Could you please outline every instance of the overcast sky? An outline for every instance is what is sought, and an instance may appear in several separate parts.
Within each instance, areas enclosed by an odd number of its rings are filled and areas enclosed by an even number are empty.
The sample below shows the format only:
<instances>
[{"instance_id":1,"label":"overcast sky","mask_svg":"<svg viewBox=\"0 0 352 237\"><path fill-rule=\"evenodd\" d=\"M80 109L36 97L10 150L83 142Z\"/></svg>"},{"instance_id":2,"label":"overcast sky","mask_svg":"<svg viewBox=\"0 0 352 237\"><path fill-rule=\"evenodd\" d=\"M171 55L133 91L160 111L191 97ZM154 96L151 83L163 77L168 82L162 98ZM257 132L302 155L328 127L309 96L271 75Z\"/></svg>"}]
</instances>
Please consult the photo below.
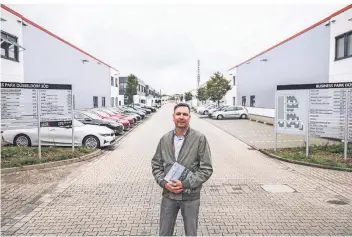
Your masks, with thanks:
<instances>
[{"instance_id":1,"label":"overcast sky","mask_svg":"<svg viewBox=\"0 0 352 237\"><path fill-rule=\"evenodd\" d=\"M262 5L239 3L228 4L213 2L190 4L184 2L180 4L163 4L159 3L137 4L131 4L126 0L126 4L116 3L112 5L92 4L46 5L42 4L24 5L7 4L12 8L36 23L86 51L112 66L120 70L122 76L133 73L157 90L161 89L163 93L179 93L196 88L197 72L197 60L201 60L201 83L206 81L214 72L219 71L225 74L229 68L241 62L304 29L347 5L341 1L337 4L273 4L267 3Z\"/></svg>"}]
</instances>

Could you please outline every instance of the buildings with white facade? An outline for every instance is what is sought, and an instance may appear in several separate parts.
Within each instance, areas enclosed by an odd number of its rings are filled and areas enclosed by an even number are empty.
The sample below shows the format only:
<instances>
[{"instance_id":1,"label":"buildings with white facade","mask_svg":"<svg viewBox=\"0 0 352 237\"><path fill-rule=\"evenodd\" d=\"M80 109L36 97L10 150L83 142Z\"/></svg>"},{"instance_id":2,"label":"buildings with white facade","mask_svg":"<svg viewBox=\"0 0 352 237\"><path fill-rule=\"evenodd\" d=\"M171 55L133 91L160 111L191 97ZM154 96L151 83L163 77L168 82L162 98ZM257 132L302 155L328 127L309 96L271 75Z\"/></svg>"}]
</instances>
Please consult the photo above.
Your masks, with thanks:
<instances>
[{"instance_id":1,"label":"buildings with white facade","mask_svg":"<svg viewBox=\"0 0 352 237\"><path fill-rule=\"evenodd\" d=\"M136 103L142 103L151 106L155 105L156 103L160 103L160 94L154 89L149 85L148 85L142 80L138 78L137 94L133 96L133 102ZM127 97L126 93L128 76L120 76L119 79L119 98L125 102L123 103L127 103Z\"/></svg>"},{"instance_id":2,"label":"buildings with white facade","mask_svg":"<svg viewBox=\"0 0 352 237\"><path fill-rule=\"evenodd\" d=\"M119 78L120 74L118 70L90 54L35 23L2 3L1 8L1 82L39 83L71 84L73 93L74 105L75 109L98 107L104 107L120 105L124 105L124 98L123 94L119 94ZM141 82L139 88L139 101L146 103L145 93L145 83Z\"/></svg>"},{"instance_id":3,"label":"buildings with white facade","mask_svg":"<svg viewBox=\"0 0 352 237\"><path fill-rule=\"evenodd\" d=\"M228 93L226 100L228 104L233 104L234 100L237 105L243 105L247 107L250 113L272 117L274 114L274 100L276 85L337 82L352 81L352 5L349 5L344 8L336 12L304 30L270 48L239 64L230 69L228 73L234 80L234 85L233 90Z\"/></svg>"},{"instance_id":4,"label":"buildings with white facade","mask_svg":"<svg viewBox=\"0 0 352 237\"><path fill-rule=\"evenodd\" d=\"M1 7L1 65L0 69L1 73L1 81L24 82L24 76L23 53L23 29L26 25L18 15L14 14L10 11L5 10Z\"/></svg>"}]
</instances>

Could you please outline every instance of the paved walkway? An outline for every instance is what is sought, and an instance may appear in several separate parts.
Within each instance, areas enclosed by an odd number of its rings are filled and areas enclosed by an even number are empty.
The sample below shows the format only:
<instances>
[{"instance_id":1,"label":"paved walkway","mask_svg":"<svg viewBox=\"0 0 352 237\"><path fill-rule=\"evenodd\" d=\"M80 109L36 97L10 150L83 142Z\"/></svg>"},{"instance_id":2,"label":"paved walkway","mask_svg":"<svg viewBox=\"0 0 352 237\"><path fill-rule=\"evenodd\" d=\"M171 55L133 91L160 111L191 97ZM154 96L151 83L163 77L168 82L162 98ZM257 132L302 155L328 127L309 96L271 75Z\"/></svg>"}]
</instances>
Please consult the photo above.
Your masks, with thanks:
<instances>
[{"instance_id":1,"label":"paved walkway","mask_svg":"<svg viewBox=\"0 0 352 237\"><path fill-rule=\"evenodd\" d=\"M194 115L214 125L239 139L258 148L263 149L271 149L275 148L275 136L274 127L270 125L248 120L236 119L230 119L218 120L209 118L205 116L194 113ZM281 148L298 147L305 146L306 137L301 135L283 134L277 134L277 148ZM314 137L310 137L310 145L321 145L332 144L339 143L336 141Z\"/></svg>"},{"instance_id":2,"label":"paved walkway","mask_svg":"<svg viewBox=\"0 0 352 237\"><path fill-rule=\"evenodd\" d=\"M202 191L199 235L352 235L352 183L352 173L314 168L286 163L266 157L235 138L202 119L194 117L191 123L192 127L203 132L208 138L211 147L214 166L214 174ZM166 104L153 117L138 127L122 140L117 149L96 160L81 165L61 180L56 187L34 202L37 207L18 217L18 222L4 231L5 235L93 235L157 235L161 188L154 182L151 172L150 161L160 136L173 127L171 116L172 112L172 105ZM296 190L292 193L274 193L263 190L262 185L283 185ZM16 183L16 175L9 179L2 176L2 188L6 188L12 183ZM176 235L184 235L180 215L176 225ZM344 205L331 204L327 201L337 202ZM2 192L2 197L7 194ZM46 175L50 176L50 170Z\"/></svg>"}]
</instances>

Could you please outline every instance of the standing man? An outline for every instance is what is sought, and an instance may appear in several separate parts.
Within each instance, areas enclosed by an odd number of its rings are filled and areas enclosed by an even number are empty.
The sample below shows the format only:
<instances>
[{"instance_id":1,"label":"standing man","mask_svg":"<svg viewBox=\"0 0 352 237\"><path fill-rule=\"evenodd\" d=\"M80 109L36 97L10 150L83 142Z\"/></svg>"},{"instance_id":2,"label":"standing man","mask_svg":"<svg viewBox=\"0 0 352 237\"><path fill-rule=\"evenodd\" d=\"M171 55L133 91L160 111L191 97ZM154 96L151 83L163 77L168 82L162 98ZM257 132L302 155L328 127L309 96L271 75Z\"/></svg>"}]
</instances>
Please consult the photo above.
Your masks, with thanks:
<instances>
[{"instance_id":1,"label":"standing man","mask_svg":"<svg viewBox=\"0 0 352 237\"><path fill-rule=\"evenodd\" d=\"M163 135L159 142L154 156L151 162L153 175L157 183L163 188L160 215L160 223L159 236L172 236L178 213L180 208L183 217L185 233L188 236L196 236L197 234L199 209L200 205L200 193L203 183L207 181L211 176L213 172L210 149L205 135L189 127L190 117L190 108L188 104L184 103L179 103L174 108L173 120L175 125L175 129ZM186 177L181 180L175 180L168 182L163 179L176 161L191 172Z\"/></svg>"}]
</instances>

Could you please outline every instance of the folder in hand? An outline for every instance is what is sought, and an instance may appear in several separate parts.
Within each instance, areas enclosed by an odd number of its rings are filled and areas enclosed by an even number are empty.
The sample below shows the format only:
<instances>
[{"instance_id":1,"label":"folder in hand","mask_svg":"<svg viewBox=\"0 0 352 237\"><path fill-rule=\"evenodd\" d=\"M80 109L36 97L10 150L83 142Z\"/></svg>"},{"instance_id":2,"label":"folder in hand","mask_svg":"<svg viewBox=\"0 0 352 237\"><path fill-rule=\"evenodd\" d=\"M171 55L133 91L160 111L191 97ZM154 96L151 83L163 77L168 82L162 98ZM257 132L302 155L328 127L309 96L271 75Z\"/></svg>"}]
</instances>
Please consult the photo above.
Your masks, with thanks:
<instances>
[{"instance_id":1,"label":"folder in hand","mask_svg":"<svg viewBox=\"0 0 352 237\"><path fill-rule=\"evenodd\" d=\"M183 181L191 171L186 168L180 164L176 162L175 162L169 171L164 178L167 182L169 182L173 180L178 180Z\"/></svg>"}]
</instances>

